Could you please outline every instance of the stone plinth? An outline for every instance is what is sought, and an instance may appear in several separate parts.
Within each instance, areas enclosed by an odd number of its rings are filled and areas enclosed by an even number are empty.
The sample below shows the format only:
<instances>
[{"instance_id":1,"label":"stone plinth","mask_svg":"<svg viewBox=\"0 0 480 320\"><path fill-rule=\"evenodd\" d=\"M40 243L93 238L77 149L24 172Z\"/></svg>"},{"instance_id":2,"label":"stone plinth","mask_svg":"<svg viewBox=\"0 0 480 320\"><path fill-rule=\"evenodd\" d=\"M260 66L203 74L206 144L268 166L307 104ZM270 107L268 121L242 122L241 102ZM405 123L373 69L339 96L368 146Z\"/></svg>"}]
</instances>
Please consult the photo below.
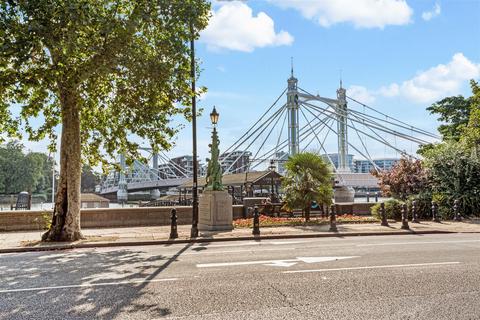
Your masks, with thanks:
<instances>
[{"instance_id":1,"label":"stone plinth","mask_svg":"<svg viewBox=\"0 0 480 320\"><path fill-rule=\"evenodd\" d=\"M199 231L210 231L233 230L232 222L233 218L232 202L232 198L227 191L210 191L206 190L199 198L199 220L198 227Z\"/></svg>"},{"instance_id":2,"label":"stone plinth","mask_svg":"<svg viewBox=\"0 0 480 320\"><path fill-rule=\"evenodd\" d=\"M341 187L336 187L334 190L334 197L335 203L339 203L354 202L354 198L355 192L353 188L351 187L343 186L339 186Z\"/></svg>"}]
</instances>

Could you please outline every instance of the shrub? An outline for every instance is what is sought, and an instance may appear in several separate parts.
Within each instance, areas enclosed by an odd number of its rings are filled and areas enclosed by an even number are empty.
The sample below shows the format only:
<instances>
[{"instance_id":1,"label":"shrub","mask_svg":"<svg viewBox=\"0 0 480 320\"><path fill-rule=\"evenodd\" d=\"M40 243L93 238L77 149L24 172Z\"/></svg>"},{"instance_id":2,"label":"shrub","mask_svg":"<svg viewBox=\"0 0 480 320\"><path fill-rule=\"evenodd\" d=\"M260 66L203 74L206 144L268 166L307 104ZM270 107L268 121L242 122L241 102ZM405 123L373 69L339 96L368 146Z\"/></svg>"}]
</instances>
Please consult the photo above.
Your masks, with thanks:
<instances>
[{"instance_id":1,"label":"shrub","mask_svg":"<svg viewBox=\"0 0 480 320\"><path fill-rule=\"evenodd\" d=\"M419 219L425 220L431 218L431 208L432 196L430 192L423 192L416 195L413 195L409 197L407 202L409 210L409 216L412 216L411 209L412 211L412 203L415 199L416 203L416 208L417 214Z\"/></svg>"},{"instance_id":2,"label":"shrub","mask_svg":"<svg viewBox=\"0 0 480 320\"><path fill-rule=\"evenodd\" d=\"M390 199L384 202L387 219L401 220L401 207L404 203L400 201L395 199ZM373 216L377 219L381 220L380 207L380 203L378 203L371 207L371 212Z\"/></svg>"},{"instance_id":3,"label":"shrub","mask_svg":"<svg viewBox=\"0 0 480 320\"><path fill-rule=\"evenodd\" d=\"M427 175L422 163L420 160L415 160L410 158L402 157L391 169L386 171L373 172L371 173L379 179L379 183L383 196L392 197L396 199L406 200L409 196L414 195L428 188L428 184Z\"/></svg>"}]
</instances>

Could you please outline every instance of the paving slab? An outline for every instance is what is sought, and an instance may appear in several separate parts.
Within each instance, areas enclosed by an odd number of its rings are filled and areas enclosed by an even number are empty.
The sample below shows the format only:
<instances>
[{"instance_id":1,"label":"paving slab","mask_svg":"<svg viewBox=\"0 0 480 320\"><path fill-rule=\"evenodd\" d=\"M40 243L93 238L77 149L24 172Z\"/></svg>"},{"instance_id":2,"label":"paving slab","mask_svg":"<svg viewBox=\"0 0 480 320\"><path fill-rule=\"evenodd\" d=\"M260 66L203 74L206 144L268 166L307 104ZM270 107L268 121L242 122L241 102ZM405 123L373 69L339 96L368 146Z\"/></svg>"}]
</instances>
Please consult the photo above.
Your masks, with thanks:
<instances>
[{"instance_id":1,"label":"paving slab","mask_svg":"<svg viewBox=\"0 0 480 320\"><path fill-rule=\"evenodd\" d=\"M85 239L71 243L46 243L40 241L43 231L11 232L0 233L0 253L32 251L92 247L165 244L179 242L200 242L265 239L320 237L333 237L405 234L458 233L480 233L480 220L461 222L445 221L440 223L428 221L415 224L410 223L410 230L402 230L400 222L392 222L389 227L383 227L378 223L344 224L337 224L338 232L329 232L329 225L262 227L260 236L252 236L252 229L246 228L236 228L231 231L209 232L200 232L199 237L194 239L190 238L190 225L178 225L178 239L169 239L170 226L160 226L90 229L82 229Z\"/></svg>"}]
</instances>

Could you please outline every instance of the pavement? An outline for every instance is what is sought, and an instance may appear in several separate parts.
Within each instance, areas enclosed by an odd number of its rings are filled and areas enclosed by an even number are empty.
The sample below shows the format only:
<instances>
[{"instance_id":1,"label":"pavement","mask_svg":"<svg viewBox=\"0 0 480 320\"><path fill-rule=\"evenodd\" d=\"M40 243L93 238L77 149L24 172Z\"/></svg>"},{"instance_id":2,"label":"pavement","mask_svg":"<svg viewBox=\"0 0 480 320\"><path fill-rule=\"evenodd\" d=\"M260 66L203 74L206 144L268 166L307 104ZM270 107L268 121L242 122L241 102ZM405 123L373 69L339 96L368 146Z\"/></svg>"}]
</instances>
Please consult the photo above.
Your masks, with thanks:
<instances>
[{"instance_id":1,"label":"pavement","mask_svg":"<svg viewBox=\"0 0 480 320\"><path fill-rule=\"evenodd\" d=\"M151 246L131 246L115 248L88 248L59 251L13 253L0 255L0 320L60 319L65 320L90 319L140 320L145 319L193 320L242 319L297 320L312 319L418 319L425 320L480 319L480 235L472 233L430 234L411 234L407 235L289 239L167 244Z\"/></svg>"},{"instance_id":2,"label":"pavement","mask_svg":"<svg viewBox=\"0 0 480 320\"><path fill-rule=\"evenodd\" d=\"M237 228L231 231L221 232L200 232L199 237L194 239L190 239L190 225L178 225L178 239L169 239L170 227L165 226L119 228L85 229L81 230L87 239L71 243L44 243L39 241L44 231L20 232L8 232L0 233L0 253L52 250L79 248L146 245L185 243L262 239L302 238L319 237L337 237L383 235L395 235L445 233L480 233L480 220L466 220L462 222L445 221L440 223L425 221L418 224L410 223L410 230L401 230L401 223L391 222L389 227L383 227L378 223L348 224L337 224L338 232L329 232L329 225L298 226L284 227L261 227L261 235L254 237L250 228Z\"/></svg>"}]
</instances>

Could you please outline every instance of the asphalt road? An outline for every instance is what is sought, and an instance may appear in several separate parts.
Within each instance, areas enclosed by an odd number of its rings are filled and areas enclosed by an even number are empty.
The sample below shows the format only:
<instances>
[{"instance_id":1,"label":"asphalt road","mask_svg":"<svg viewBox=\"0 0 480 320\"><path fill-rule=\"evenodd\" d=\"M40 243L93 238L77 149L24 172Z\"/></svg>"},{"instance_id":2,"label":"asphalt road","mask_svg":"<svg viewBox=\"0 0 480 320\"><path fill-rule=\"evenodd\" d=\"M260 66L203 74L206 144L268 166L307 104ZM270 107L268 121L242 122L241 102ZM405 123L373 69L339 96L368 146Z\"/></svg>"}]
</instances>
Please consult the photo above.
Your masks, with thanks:
<instances>
[{"instance_id":1,"label":"asphalt road","mask_svg":"<svg viewBox=\"0 0 480 320\"><path fill-rule=\"evenodd\" d=\"M207 244L110 248L0 255L0 319L261 319L480 319L480 234L452 234L448 235L422 235L307 239L238 242L218 242Z\"/></svg>"}]
</instances>

